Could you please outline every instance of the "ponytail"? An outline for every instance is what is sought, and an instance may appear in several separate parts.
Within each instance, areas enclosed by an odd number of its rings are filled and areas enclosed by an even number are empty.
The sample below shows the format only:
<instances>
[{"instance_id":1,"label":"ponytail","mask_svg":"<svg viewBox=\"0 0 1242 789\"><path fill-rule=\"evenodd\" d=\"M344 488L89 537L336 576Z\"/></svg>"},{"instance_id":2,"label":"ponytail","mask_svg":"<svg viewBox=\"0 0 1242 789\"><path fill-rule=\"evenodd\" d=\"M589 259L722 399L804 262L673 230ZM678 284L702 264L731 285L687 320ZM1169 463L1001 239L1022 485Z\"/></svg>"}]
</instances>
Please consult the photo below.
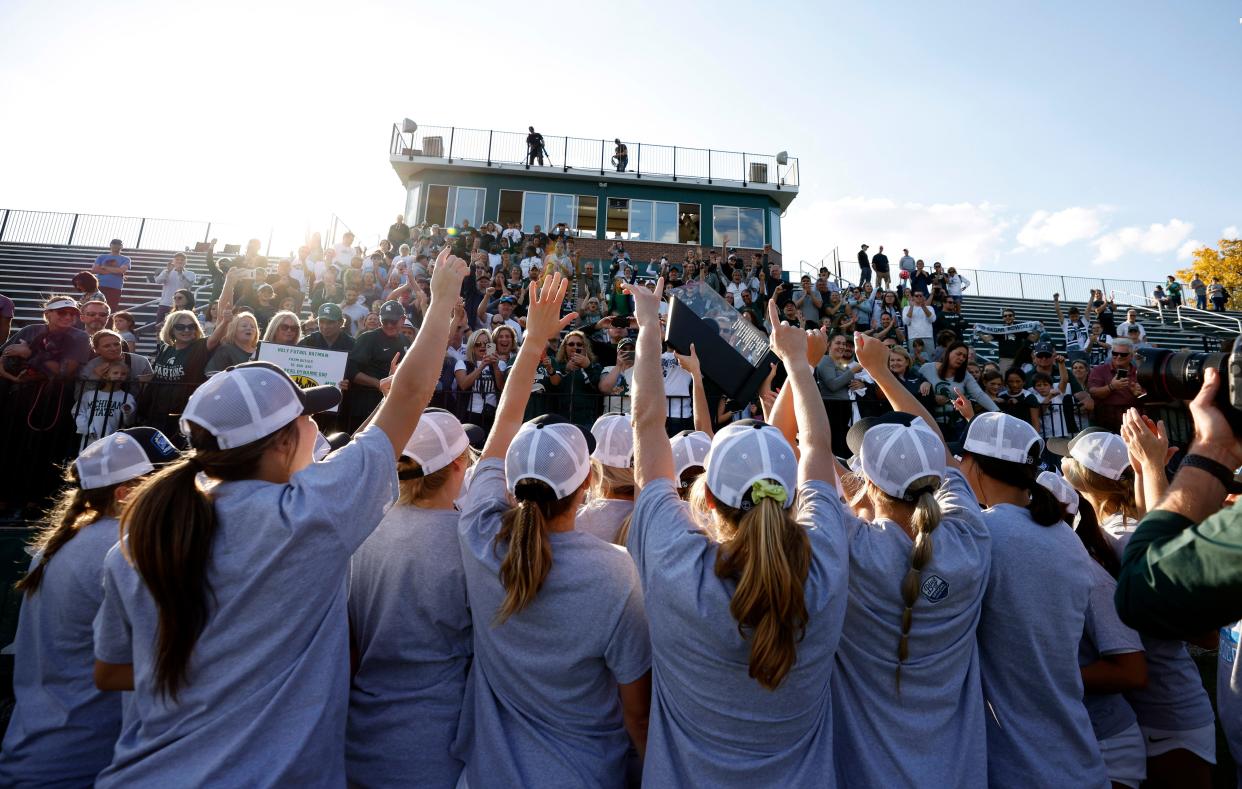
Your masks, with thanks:
<instances>
[{"instance_id":1,"label":"ponytail","mask_svg":"<svg viewBox=\"0 0 1242 789\"><path fill-rule=\"evenodd\" d=\"M1078 509L1078 518L1074 530L1091 558L1116 579L1120 569L1120 563L1109 541L1100 528L1094 509L1081 493L1078 493L1079 504ZM1072 518L1067 518L1067 522L1072 522Z\"/></svg>"},{"instance_id":2,"label":"ponytail","mask_svg":"<svg viewBox=\"0 0 1242 789\"><path fill-rule=\"evenodd\" d=\"M917 496L910 519L909 528L913 533L913 545L910 556L910 564L901 584L901 595L904 606L897 652L896 686L900 692L901 669L909 654L908 640L913 618L913 609L922 588L922 572L933 558L933 547L932 534L940 524L942 513L935 494L941 483L940 476L924 476L911 481L907 486L908 496ZM909 507L909 500L892 496L871 483L865 488L872 499L884 502L889 509L904 505Z\"/></svg>"},{"instance_id":3,"label":"ponytail","mask_svg":"<svg viewBox=\"0 0 1242 789\"><path fill-rule=\"evenodd\" d=\"M499 578L506 592L504 600L495 617L495 624L500 624L533 602L552 567L552 551L547 532L547 522L560 516L576 503L578 497L573 495L558 500L548 484L535 480L523 480L516 485L515 496L518 504L503 513L501 527L494 540L493 549L498 556L501 543L507 543L507 549L499 570Z\"/></svg>"},{"instance_id":4,"label":"ponytail","mask_svg":"<svg viewBox=\"0 0 1242 789\"><path fill-rule=\"evenodd\" d=\"M86 490L80 487L75 467L71 464L64 473L66 487L57 503L47 514L42 528L35 537L30 546L40 557L38 563L29 570L27 574L14 585L15 589L30 596L38 590L47 566L58 551L77 535L78 531L113 513L115 509L115 490L124 483Z\"/></svg>"},{"instance_id":5,"label":"ponytail","mask_svg":"<svg viewBox=\"0 0 1242 789\"><path fill-rule=\"evenodd\" d=\"M1125 468L1117 480L1110 479L1090 469L1072 458L1067 458L1062 463L1062 472L1067 482L1081 493L1090 493L1100 504L1101 512L1095 513L1097 519L1119 513L1126 519L1134 521L1141 520L1142 516L1136 503L1134 485L1134 471L1132 467Z\"/></svg>"},{"instance_id":6,"label":"ponytail","mask_svg":"<svg viewBox=\"0 0 1242 789\"><path fill-rule=\"evenodd\" d=\"M750 641L749 676L769 691L778 688L797 661L796 644L803 636L808 618L804 587L810 564L810 542L807 533L776 500L763 496L748 510L744 511L715 502L717 513L729 524L735 524L736 530L732 537L720 546L714 570L718 577L737 579L730 607L741 637Z\"/></svg>"},{"instance_id":7,"label":"ponytail","mask_svg":"<svg viewBox=\"0 0 1242 789\"><path fill-rule=\"evenodd\" d=\"M253 478L268 447L298 427L296 421L266 437L237 448L220 450L213 436L191 422L190 444L196 451L148 478L130 497L121 520L123 546L158 608L154 662L156 690L174 700L188 681L189 666L195 644L207 623L211 593L207 572L218 521L211 497L199 487L196 477L200 470L213 478L224 481Z\"/></svg>"}]
</instances>

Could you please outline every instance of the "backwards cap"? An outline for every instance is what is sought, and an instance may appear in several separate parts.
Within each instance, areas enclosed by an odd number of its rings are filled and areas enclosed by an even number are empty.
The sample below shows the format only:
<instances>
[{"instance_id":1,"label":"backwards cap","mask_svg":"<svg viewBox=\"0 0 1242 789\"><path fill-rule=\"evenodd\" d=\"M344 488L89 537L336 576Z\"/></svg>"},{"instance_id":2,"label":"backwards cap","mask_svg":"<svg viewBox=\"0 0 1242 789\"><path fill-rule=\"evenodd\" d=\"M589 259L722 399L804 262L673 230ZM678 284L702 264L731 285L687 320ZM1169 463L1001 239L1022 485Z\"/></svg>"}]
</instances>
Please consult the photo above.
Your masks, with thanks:
<instances>
[{"instance_id":1,"label":"backwards cap","mask_svg":"<svg viewBox=\"0 0 1242 789\"><path fill-rule=\"evenodd\" d=\"M240 447L270 435L302 415L312 414L327 410L341 403L341 392L334 385L300 389L283 370L270 362L254 361L231 367L211 377L194 391L184 408L180 421L181 432L190 436L190 423L198 424L214 436L220 449Z\"/></svg>"},{"instance_id":2,"label":"backwards cap","mask_svg":"<svg viewBox=\"0 0 1242 789\"><path fill-rule=\"evenodd\" d=\"M865 435L862 448L862 469L868 480L885 493L898 499L915 500L922 491L909 490L912 481L927 477L942 479L945 473L945 449L942 441L928 430L888 423L874 426Z\"/></svg>"},{"instance_id":3,"label":"backwards cap","mask_svg":"<svg viewBox=\"0 0 1242 789\"><path fill-rule=\"evenodd\" d=\"M1042 438L1029 423L1003 412L984 412L970 422L967 434L962 446L963 450L974 454L1026 465L1037 465L1044 446ZM1038 451L1032 452L1033 447Z\"/></svg>"},{"instance_id":4,"label":"backwards cap","mask_svg":"<svg viewBox=\"0 0 1242 789\"><path fill-rule=\"evenodd\" d=\"M505 461L506 480L510 493L516 493L517 484L528 479L546 483L560 500L574 493L588 476L590 469L589 460L594 440L588 441L589 432L557 415L547 414L525 423L518 431L506 452Z\"/></svg>"},{"instance_id":5,"label":"backwards cap","mask_svg":"<svg viewBox=\"0 0 1242 789\"><path fill-rule=\"evenodd\" d=\"M469 440L461 422L452 414L439 408L428 408L423 413L414 432L406 444L401 454L418 463L421 470L421 476L429 475L449 465L464 452L469 445Z\"/></svg>"},{"instance_id":6,"label":"backwards cap","mask_svg":"<svg viewBox=\"0 0 1242 789\"><path fill-rule=\"evenodd\" d=\"M1073 487L1062 477L1051 471L1041 471L1037 478L1037 482L1052 493L1055 498L1063 505L1070 516L1077 513L1079 506L1079 496Z\"/></svg>"},{"instance_id":7,"label":"backwards cap","mask_svg":"<svg viewBox=\"0 0 1242 789\"><path fill-rule=\"evenodd\" d=\"M679 433L671 439L671 445L674 462L674 475L678 485L682 475L687 469L695 467L705 467L707 457L712 447L712 439L705 432L685 430Z\"/></svg>"},{"instance_id":8,"label":"backwards cap","mask_svg":"<svg viewBox=\"0 0 1242 789\"><path fill-rule=\"evenodd\" d=\"M797 461L789 443L777 428L752 420L741 420L730 424L717 433L706 459L707 486L715 498L730 507L741 508L756 481L773 480L785 491L784 507L792 506L798 475Z\"/></svg>"},{"instance_id":9,"label":"backwards cap","mask_svg":"<svg viewBox=\"0 0 1242 789\"><path fill-rule=\"evenodd\" d=\"M1130 465L1128 450L1123 439L1119 435L1101 431L1094 431L1076 436L1069 443L1069 456L1086 468L1111 480L1118 480Z\"/></svg>"},{"instance_id":10,"label":"backwards cap","mask_svg":"<svg viewBox=\"0 0 1242 789\"><path fill-rule=\"evenodd\" d=\"M140 427L117 432L93 442L78 456L74 463L81 489L87 490L106 487L129 481L147 474L177 458L180 454L167 438L160 431L147 427Z\"/></svg>"},{"instance_id":11,"label":"backwards cap","mask_svg":"<svg viewBox=\"0 0 1242 789\"><path fill-rule=\"evenodd\" d=\"M590 456L604 465L619 468L629 468L633 463L634 437L629 415L617 413L608 413L599 417L592 426L591 431L597 446Z\"/></svg>"}]
</instances>

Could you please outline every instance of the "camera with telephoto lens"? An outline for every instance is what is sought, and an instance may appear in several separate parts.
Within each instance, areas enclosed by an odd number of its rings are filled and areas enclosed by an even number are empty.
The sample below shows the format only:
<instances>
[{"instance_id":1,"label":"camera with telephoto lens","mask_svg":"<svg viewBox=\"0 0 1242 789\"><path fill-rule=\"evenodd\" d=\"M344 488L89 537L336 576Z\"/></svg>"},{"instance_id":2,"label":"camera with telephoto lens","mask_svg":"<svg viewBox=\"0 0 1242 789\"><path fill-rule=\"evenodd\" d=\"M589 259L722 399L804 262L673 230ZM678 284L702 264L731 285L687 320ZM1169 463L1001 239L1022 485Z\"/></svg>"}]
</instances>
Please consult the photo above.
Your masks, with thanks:
<instances>
[{"instance_id":1,"label":"camera with telephoto lens","mask_svg":"<svg viewBox=\"0 0 1242 789\"><path fill-rule=\"evenodd\" d=\"M1207 352L1174 351L1166 349L1147 349L1141 355L1137 371L1137 381L1147 393L1146 401L1156 403L1193 400L1199 392L1204 381L1204 371L1209 367L1217 369L1222 380L1215 404L1227 419L1235 434L1242 439L1242 336L1235 338L1229 351Z\"/></svg>"}]
</instances>

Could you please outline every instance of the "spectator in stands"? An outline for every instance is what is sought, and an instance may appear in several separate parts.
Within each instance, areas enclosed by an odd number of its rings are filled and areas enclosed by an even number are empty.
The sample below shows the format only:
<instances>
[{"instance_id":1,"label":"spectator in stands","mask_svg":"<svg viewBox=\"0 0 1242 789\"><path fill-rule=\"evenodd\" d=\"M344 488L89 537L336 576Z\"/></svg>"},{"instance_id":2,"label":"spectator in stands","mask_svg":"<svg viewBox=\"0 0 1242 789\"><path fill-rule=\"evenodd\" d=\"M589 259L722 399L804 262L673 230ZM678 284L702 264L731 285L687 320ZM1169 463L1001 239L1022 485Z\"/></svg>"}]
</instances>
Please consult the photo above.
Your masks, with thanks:
<instances>
[{"instance_id":1,"label":"spectator in stands","mask_svg":"<svg viewBox=\"0 0 1242 789\"><path fill-rule=\"evenodd\" d=\"M916 268L910 275L908 282L911 290L916 292L920 292L926 297L930 297L930 290L932 279L931 273L926 270L924 262L921 259L916 261Z\"/></svg>"},{"instance_id":2,"label":"spectator in stands","mask_svg":"<svg viewBox=\"0 0 1242 789\"><path fill-rule=\"evenodd\" d=\"M347 231L341 236L341 241L334 246L334 257L337 264L341 266L351 266L354 258L360 256L354 245L355 236L351 231Z\"/></svg>"},{"instance_id":3,"label":"spectator in stands","mask_svg":"<svg viewBox=\"0 0 1242 789\"><path fill-rule=\"evenodd\" d=\"M476 312L478 323L481 327L490 329L494 326L501 325L509 326L514 332L520 344L522 337L522 323L514 316L517 305L517 299L509 295L503 295L495 304L495 313L486 311L490 306L485 298L479 302ZM495 288L488 287L485 292L489 298Z\"/></svg>"},{"instance_id":4,"label":"spectator in stands","mask_svg":"<svg viewBox=\"0 0 1242 789\"><path fill-rule=\"evenodd\" d=\"M379 329L365 331L358 335L350 355L350 369L353 374L350 388L349 409L344 427L351 433L375 408L382 398L380 382L389 375L392 362L399 353L403 354L410 346L410 341L401 334L401 327L406 318L405 309L397 301L387 301L381 307L379 313L381 324ZM440 259L447 259L448 253L442 250Z\"/></svg>"},{"instance_id":5,"label":"spectator in stands","mask_svg":"<svg viewBox=\"0 0 1242 789\"><path fill-rule=\"evenodd\" d=\"M528 151L527 156L527 166L533 165L537 159L539 166L544 166L544 159L546 151L544 139L543 135L535 131L533 125L527 128L529 132L526 138L526 143ZM534 229L538 231L538 226Z\"/></svg>"},{"instance_id":6,"label":"spectator in stands","mask_svg":"<svg viewBox=\"0 0 1242 789\"><path fill-rule=\"evenodd\" d=\"M912 344L915 339L923 339L925 348L929 350L933 344L934 334L934 324L937 316L936 311L926 303L927 296L925 292L915 290L910 295L910 302L902 314L908 341Z\"/></svg>"},{"instance_id":7,"label":"spectator in stands","mask_svg":"<svg viewBox=\"0 0 1242 789\"><path fill-rule=\"evenodd\" d=\"M556 354L554 371L548 376L548 392L556 397L550 402L553 412L566 415L573 423L589 429L597 416L599 384L602 373L602 367L595 358L591 343L581 331L570 331L562 340Z\"/></svg>"},{"instance_id":8,"label":"spectator in stands","mask_svg":"<svg viewBox=\"0 0 1242 789\"><path fill-rule=\"evenodd\" d=\"M11 383L20 380L69 380L76 377L82 365L88 361L91 353L89 335L75 327L81 314L76 301L70 296L54 296L45 302L43 312L44 321L23 327L5 343L0 354L3 364L0 368L0 376Z\"/></svg>"},{"instance_id":9,"label":"spectator in stands","mask_svg":"<svg viewBox=\"0 0 1242 789\"><path fill-rule=\"evenodd\" d=\"M971 333L972 327L960 313L960 301L956 298L950 297L945 299L943 309L937 313L937 318L933 326L938 337L941 331L950 331L958 341L966 340L969 333Z\"/></svg>"},{"instance_id":10,"label":"spectator in stands","mask_svg":"<svg viewBox=\"0 0 1242 789\"><path fill-rule=\"evenodd\" d=\"M1168 305L1173 308L1180 306L1183 302L1182 293L1182 285L1177 281L1173 275L1168 275L1165 290L1168 300Z\"/></svg>"},{"instance_id":11,"label":"spectator in stands","mask_svg":"<svg viewBox=\"0 0 1242 789\"><path fill-rule=\"evenodd\" d=\"M156 323L161 323L170 311L174 309L190 309L186 306L175 307L173 301L174 294L183 289L190 290L197 284L197 275L187 268L187 256L182 252L176 252L163 270L154 275L154 282L162 286L156 318Z\"/></svg>"},{"instance_id":12,"label":"spectator in stands","mask_svg":"<svg viewBox=\"0 0 1242 789\"><path fill-rule=\"evenodd\" d=\"M396 220L389 228L387 234L387 238L393 249L400 250L400 247L409 243L411 236L410 228L406 222L404 215L397 215Z\"/></svg>"},{"instance_id":13,"label":"spectator in stands","mask_svg":"<svg viewBox=\"0 0 1242 789\"><path fill-rule=\"evenodd\" d=\"M0 293L0 345L6 342L10 332L15 310L12 300Z\"/></svg>"},{"instance_id":14,"label":"spectator in stands","mask_svg":"<svg viewBox=\"0 0 1242 789\"><path fill-rule=\"evenodd\" d=\"M1152 301L1162 306L1169 306L1169 302L1162 286L1160 285L1156 285L1152 293Z\"/></svg>"},{"instance_id":15,"label":"spectator in stands","mask_svg":"<svg viewBox=\"0 0 1242 789\"><path fill-rule=\"evenodd\" d=\"M276 303L276 293L272 286L264 282L254 290L253 297L242 301L241 305L255 318L259 333L264 332L268 324L279 309Z\"/></svg>"},{"instance_id":16,"label":"spectator in stands","mask_svg":"<svg viewBox=\"0 0 1242 789\"><path fill-rule=\"evenodd\" d=\"M212 354L205 371L208 376L214 374L236 365L241 364L254 358L260 338L260 328L256 318L250 311L241 311L234 315L224 336L222 341Z\"/></svg>"},{"instance_id":17,"label":"spectator in stands","mask_svg":"<svg viewBox=\"0 0 1242 789\"><path fill-rule=\"evenodd\" d=\"M83 366L80 376L83 380L94 381L101 380L102 376L100 371L103 366L111 364L124 365L128 372L128 380L146 382L151 380L154 375L150 362L143 356L126 351L122 336L116 331L103 329L91 336L90 341L94 357Z\"/></svg>"},{"instance_id":18,"label":"spectator in stands","mask_svg":"<svg viewBox=\"0 0 1242 789\"><path fill-rule=\"evenodd\" d=\"M458 391L470 393L466 401L467 420L490 430L495 413L498 396L503 390L507 365L498 355L490 331L478 328L467 341L465 358L456 362L454 373Z\"/></svg>"},{"instance_id":19,"label":"spectator in stands","mask_svg":"<svg viewBox=\"0 0 1242 789\"><path fill-rule=\"evenodd\" d=\"M89 337L106 327L111 313L107 302L99 301L92 301L83 305L81 309L81 322L82 328Z\"/></svg>"},{"instance_id":20,"label":"spectator in stands","mask_svg":"<svg viewBox=\"0 0 1242 789\"><path fill-rule=\"evenodd\" d=\"M1211 283L1208 288L1208 294L1212 303L1213 310L1220 312L1225 311L1225 306L1228 299L1228 294L1223 285L1220 281L1219 277L1213 277Z\"/></svg>"},{"instance_id":21,"label":"spectator in stands","mask_svg":"<svg viewBox=\"0 0 1242 789\"><path fill-rule=\"evenodd\" d=\"M872 273L871 262L867 254L868 244L862 244L857 256L858 263L860 271L859 278L860 283L871 281ZM887 263L886 257L884 262Z\"/></svg>"},{"instance_id":22,"label":"spectator in stands","mask_svg":"<svg viewBox=\"0 0 1242 789\"><path fill-rule=\"evenodd\" d=\"M918 370L921 377L931 385L936 407L933 411L942 421L948 423L951 431L945 438L950 441L959 440L963 426L954 416L952 404L961 393L986 410L995 411L998 407L969 372L969 347L963 342L954 342L947 347L939 362L926 362Z\"/></svg>"},{"instance_id":23,"label":"spectator in stands","mask_svg":"<svg viewBox=\"0 0 1242 789\"><path fill-rule=\"evenodd\" d=\"M1093 289L1088 301L1086 318L1090 321L1098 321L1104 336L1111 337L1118 335L1114 317L1115 304L1111 297L1105 298L1103 290Z\"/></svg>"},{"instance_id":24,"label":"spectator in stands","mask_svg":"<svg viewBox=\"0 0 1242 789\"><path fill-rule=\"evenodd\" d=\"M495 354L504 365L511 365L516 356L519 346L515 331L509 325L499 325L492 332L492 340L496 347Z\"/></svg>"},{"instance_id":25,"label":"spectator in stands","mask_svg":"<svg viewBox=\"0 0 1242 789\"><path fill-rule=\"evenodd\" d=\"M346 294L345 289L338 279L338 272L333 266L325 269L322 279L317 280L311 288L310 295L312 309L317 313L322 305L326 303L340 304L346 301Z\"/></svg>"},{"instance_id":26,"label":"spectator in stands","mask_svg":"<svg viewBox=\"0 0 1242 789\"><path fill-rule=\"evenodd\" d=\"M1077 307L1069 307L1068 318L1062 311L1059 293L1054 293L1053 298L1056 315L1066 339L1067 356L1071 359L1086 358L1087 354L1090 326L1087 320L1082 317Z\"/></svg>"},{"instance_id":27,"label":"spectator in stands","mask_svg":"<svg viewBox=\"0 0 1242 789\"><path fill-rule=\"evenodd\" d=\"M1122 416L1126 409L1138 405L1138 398L1143 392L1136 379L1133 363L1133 346L1128 338L1116 338L1113 343L1112 359L1093 368L1088 376L1088 391L1095 403L1093 422L1112 432L1117 432L1120 428Z\"/></svg>"},{"instance_id":28,"label":"spectator in stands","mask_svg":"<svg viewBox=\"0 0 1242 789\"><path fill-rule=\"evenodd\" d=\"M1197 309L1203 310L1207 310L1207 286L1196 273L1192 273L1192 279L1190 283L1190 287L1195 297L1195 304Z\"/></svg>"},{"instance_id":29,"label":"spectator in stands","mask_svg":"<svg viewBox=\"0 0 1242 789\"><path fill-rule=\"evenodd\" d=\"M103 293L110 308L114 311L120 309L121 296L124 284L124 279L132 264L131 259L121 253L123 246L121 239L113 239L110 243L110 252L97 257L90 273L98 277L100 291Z\"/></svg>"},{"instance_id":30,"label":"spectator in stands","mask_svg":"<svg viewBox=\"0 0 1242 789\"><path fill-rule=\"evenodd\" d=\"M898 289L901 290L901 276L900 272L906 272L905 280L916 270L917 264L914 258L910 256L908 250L903 250L904 254L899 263L899 282Z\"/></svg>"},{"instance_id":31,"label":"spectator in stands","mask_svg":"<svg viewBox=\"0 0 1242 789\"><path fill-rule=\"evenodd\" d=\"M364 329L362 323L369 311L367 306L355 288L346 287L344 298L340 306L343 314L348 321L347 328L351 335L358 337Z\"/></svg>"},{"instance_id":32,"label":"spectator in stands","mask_svg":"<svg viewBox=\"0 0 1242 789\"><path fill-rule=\"evenodd\" d=\"M173 309L182 310L193 310L196 305L192 291L188 289L181 289L176 292L173 297Z\"/></svg>"},{"instance_id":33,"label":"spectator in stands","mask_svg":"<svg viewBox=\"0 0 1242 789\"><path fill-rule=\"evenodd\" d=\"M131 371L125 361L105 362L96 369L99 377L95 385L81 387L73 411L77 433L81 436L81 448L120 429L132 426L136 415L136 401L126 385Z\"/></svg>"},{"instance_id":34,"label":"spectator in stands","mask_svg":"<svg viewBox=\"0 0 1242 789\"><path fill-rule=\"evenodd\" d=\"M947 296L951 297L960 304L965 290L969 288L971 284L970 280L960 275L954 267L950 266L947 271L945 283L945 289Z\"/></svg>"},{"instance_id":35,"label":"spectator in stands","mask_svg":"<svg viewBox=\"0 0 1242 789\"><path fill-rule=\"evenodd\" d=\"M1130 329L1135 328L1139 331L1139 342L1145 341L1146 337L1146 330L1138 320L1137 312L1133 309L1128 309L1126 315L1126 319L1123 323L1116 327L1117 331L1117 336L1129 338Z\"/></svg>"},{"instance_id":36,"label":"spectator in stands","mask_svg":"<svg viewBox=\"0 0 1242 789\"><path fill-rule=\"evenodd\" d=\"M117 332L121 337L127 350L132 353L136 351L137 342L136 331L136 321L132 313L125 311L121 311L112 315L111 321L113 330Z\"/></svg>"},{"instance_id":37,"label":"spectator in stands","mask_svg":"<svg viewBox=\"0 0 1242 789\"><path fill-rule=\"evenodd\" d=\"M877 290L891 287L891 268L887 256L884 256L874 268L875 280L875 286ZM866 283L861 282L858 284L870 284L869 279Z\"/></svg>"},{"instance_id":38,"label":"spectator in stands","mask_svg":"<svg viewBox=\"0 0 1242 789\"><path fill-rule=\"evenodd\" d=\"M906 349L900 346L891 347L888 366L890 370L901 384L913 395L932 413L936 413L936 405L933 395L932 385L928 380L924 379L918 370L913 367L911 357ZM885 403L888 403L879 387L868 387L868 395Z\"/></svg>"},{"instance_id":39,"label":"spectator in stands","mask_svg":"<svg viewBox=\"0 0 1242 789\"><path fill-rule=\"evenodd\" d=\"M325 350L348 352L354 348L355 339L343 330L344 322L344 315L339 305L331 303L322 304L316 314L318 330L307 335L297 342L299 346Z\"/></svg>"},{"instance_id":40,"label":"spectator in stands","mask_svg":"<svg viewBox=\"0 0 1242 789\"><path fill-rule=\"evenodd\" d=\"M106 298L99 288L99 282L96 276L89 271L82 271L75 274L71 282L75 290L82 294L78 300L81 306L90 301L107 302Z\"/></svg>"},{"instance_id":41,"label":"spectator in stands","mask_svg":"<svg viewBox=\"0 0 1242 789\"><path fill-rule=\"evenodd\" d=\"M1025 387L1025 375L1020 367L1015 366L1008 369L1004 374L1005 389L1001 391L995 401L1000 411L1028 423L1037 431L1039 430L1039 405L1037 400Z\"/></svg>"},{"instance_id":42,"label":"spectator in stands","mask_svg":"<svg viewBox=\"0 0 1242 789\"><path fill-rule=\"evenodd\" d=\"M262 339L264 343L293 346L301 343L301 322L296 314L290 311L279 311L269 323Z\"/></svg>"},{"instance_id":43,"label":"spectator in stands","mask_svg":"<svg viewBox=\"0 0 1242 789\"><path fill-rule=\"evenodd\" d=\"M855 376L864 369L854 358L854 347L852 339L840 333L831 338L827 354L815 365L814 376L831 425L832 445L833 452L839 457L850 457L852 453L845 441L852 416L851 388L855 388Z\"/></svg>"}]
</instances>

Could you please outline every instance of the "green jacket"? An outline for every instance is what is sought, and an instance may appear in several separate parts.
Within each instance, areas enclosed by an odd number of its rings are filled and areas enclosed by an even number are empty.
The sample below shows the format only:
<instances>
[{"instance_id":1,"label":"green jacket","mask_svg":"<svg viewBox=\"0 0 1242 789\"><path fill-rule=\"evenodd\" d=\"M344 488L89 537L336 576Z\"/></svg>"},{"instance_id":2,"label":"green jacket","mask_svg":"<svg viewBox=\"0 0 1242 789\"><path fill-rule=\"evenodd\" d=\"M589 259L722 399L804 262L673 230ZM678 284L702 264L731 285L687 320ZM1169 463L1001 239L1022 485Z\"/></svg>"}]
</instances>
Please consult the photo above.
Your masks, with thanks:
<instances>
[{"instance_id":1,"label":"green jacket","mask_svg":"<svg viewBox=\"0 0 1242 789\"><path fill-rule=\"evenodd\" d=\"M1117 583L1115 602L1122 621L1133 628L1162 638L1184 639L1197 636L1242 619L1242 506L1242 501L1209 517L1197 525L1183 515L1163 510L1153 510L1141 521L1126 547Z\"/></svg>"}]
</instances>

